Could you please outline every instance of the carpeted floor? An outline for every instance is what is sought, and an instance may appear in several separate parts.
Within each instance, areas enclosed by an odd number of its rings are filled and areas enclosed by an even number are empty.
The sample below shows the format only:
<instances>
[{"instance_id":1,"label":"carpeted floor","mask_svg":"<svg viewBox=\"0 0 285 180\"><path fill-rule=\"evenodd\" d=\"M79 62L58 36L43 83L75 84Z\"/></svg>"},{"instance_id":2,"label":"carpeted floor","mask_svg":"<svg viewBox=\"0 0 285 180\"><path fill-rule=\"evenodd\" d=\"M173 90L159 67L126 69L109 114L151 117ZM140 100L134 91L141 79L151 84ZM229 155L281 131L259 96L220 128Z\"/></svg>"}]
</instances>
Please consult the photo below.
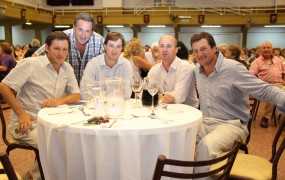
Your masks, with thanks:
<instances>
[{"instance_id":1,"label":"carpeted floor","mask_svg":"<svg viewBox=\"0 0 285 180\"><path fill-rule=\"evenodd\" d=\"M259 125L262 113L263 103L261 103L259 109L256 121L253 122L252 127L252 134L251 139L248 146L250 154L254 154L263 157L267 159L270 159L271 155L271 146L277 127L274 126L273 120L272 119L269 123L269 128L261 128ZM12 162L14 167L19 174L23 176L32 166L34 162L34 155L32 151L20 150L15 150L10 154L10 158ZM279 162L278 169L278 180L284 179L285 175L285 153L283 153L283 155L280 160ZM1 152L5 151L6 146L5 145L2 140L1 142L0 140L0 150ZM5 110L4 113L7 122L8 123L10 110ZM284 134L281 136L284 136L285 132Z\"/></svg>"}]
</instances>

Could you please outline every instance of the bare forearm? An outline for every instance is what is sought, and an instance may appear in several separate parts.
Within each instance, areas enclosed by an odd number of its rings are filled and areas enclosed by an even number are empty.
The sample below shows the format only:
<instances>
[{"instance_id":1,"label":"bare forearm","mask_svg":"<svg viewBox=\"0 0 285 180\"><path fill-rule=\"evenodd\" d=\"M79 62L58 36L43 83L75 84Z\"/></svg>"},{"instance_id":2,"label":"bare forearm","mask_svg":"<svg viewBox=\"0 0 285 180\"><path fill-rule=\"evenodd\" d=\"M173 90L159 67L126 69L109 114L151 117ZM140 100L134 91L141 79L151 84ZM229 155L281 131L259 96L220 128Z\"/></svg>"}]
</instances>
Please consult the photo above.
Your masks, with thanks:
<instances>
[{"instance_id":1,"label":"bare forearm","mask_svg":"<svg viewBox=\"0 0 285 180\"><path fill-rule=\"evenodd\" d=\"M18 116L21 114L25 113L25 111L16 99L15 95L14 90L10 88L10 87L3 83L1 83L0 86L0 92L2 95L7 104L9 105Z\"/></svg>"},{"instance_id":2,"label":"bare forearm","mask_svg":"<svg viewBox=\"0 0 285 180\"><path fill-rule=\"evenodd\" d=\"M80 94L78 93L73 93L71 94L70 94L62 98L55 99L49 98L45 100L42 106L43 107L55 107L63 104L72 103L78 102L80 99Z\"/></svg>"}]
</instances>

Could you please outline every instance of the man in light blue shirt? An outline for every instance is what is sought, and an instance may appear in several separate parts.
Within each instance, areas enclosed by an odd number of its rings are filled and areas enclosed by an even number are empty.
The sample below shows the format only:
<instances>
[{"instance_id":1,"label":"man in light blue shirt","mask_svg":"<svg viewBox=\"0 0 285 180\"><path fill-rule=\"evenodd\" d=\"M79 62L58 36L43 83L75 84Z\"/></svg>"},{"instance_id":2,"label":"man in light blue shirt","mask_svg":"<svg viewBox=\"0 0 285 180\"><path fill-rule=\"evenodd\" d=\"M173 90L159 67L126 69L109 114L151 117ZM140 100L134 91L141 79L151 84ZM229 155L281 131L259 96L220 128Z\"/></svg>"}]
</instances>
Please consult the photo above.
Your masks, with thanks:
<instances>
[{"instance_id":1,"label":"man in light blue shirt","mask_svg":"<svg viewBox=\"0 0 285 180\"><path fill-rule=\"evenodd\" d=\"M196 58L198 63L195 70L195 73L200 103L200 108L203 114L203 120L198 132L197 139L196 159L199 161L204 160L213 159L222 152L230 150L236 140L242 142L247 138L248 132L246 125L250 118L249 111L250 111L248 99L249 94L258 99L273 103L284 108L285 104L285 91L263 81L253 75L239 62L227 59L217 50L216 44L212 35L206 32L202 32L198 34L194 34L191 38L191 44L195 58ZM201 172L208 171L208 167L201 168L196 168L194 172Z\"/></svg>"},{"instance_id":2,"label":"man in light blue shirt","mask_svg":"<svg viewBox=\"0 0 285 180\"><path fill-rule=\"evenodd\" d=\"M125 99L129 99L131 97L132 91L130 83L130 79L131 79L133 75L133 71L131 63L128 60L121 56L121 53L125 43L123 35L119 33L115 32L109 32L104 42L105 53L94 58L89 61L84 71L82 79L80 85L81 98L86 100L86 84L83 82L100 81L104 80L107 78L116 77L121 77L124 81L124 91Z\"/></svg>"}]
</instances>

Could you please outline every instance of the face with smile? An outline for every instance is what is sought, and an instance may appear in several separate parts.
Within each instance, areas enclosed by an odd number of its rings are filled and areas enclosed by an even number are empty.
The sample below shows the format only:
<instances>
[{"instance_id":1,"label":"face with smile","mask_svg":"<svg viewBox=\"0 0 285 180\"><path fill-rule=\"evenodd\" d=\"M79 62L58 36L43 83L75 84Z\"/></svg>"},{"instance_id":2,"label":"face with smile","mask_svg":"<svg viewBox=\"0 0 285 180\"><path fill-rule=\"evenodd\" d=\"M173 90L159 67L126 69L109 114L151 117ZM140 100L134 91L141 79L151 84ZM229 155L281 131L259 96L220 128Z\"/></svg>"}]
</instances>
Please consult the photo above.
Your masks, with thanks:
<instances>
[{"instance_id":1,"label":"face with smile","mask_svg":"<svg viewBox=\"0 0 285 180\"><path fill-rule=\"evenodd\" d=\"M122 43L122 39L118 39L115 41L110 40L106 43L108 44L104 44L105 52L105 56L107 63L108 64L112 64L116 63L116 62L121 54L123 46ZM108 63L109 62L111 63Z\"/></svg>"},{"instance_id":2,"label":"face with smile","mask_svg":"<svg viewBox=\"0 0 285 180\"><path fill-rule=\"evenodd\" d=\"M60 66L65 60L67 56L69 49L69 45L67 40L60 40L54 39L56 40L53 40L50 46L46 45L45 44L45 49L47 52L47 56L51 64L55 67L60 67Z\"/></svg>"},{"instance_id":3,"label":"face with smile","mask_svg":"<svg viewBox=\"0 0 285 180\"><path fill-rule=\"evenodd\" d=\"M201 66L206 67L212 65L213 63L215 64L217 58L215 52L216 54L217 48L214 46L212 49L208 42L204 37L203 39L202 39L198 41L193 43L192 46L194 56L197 61Z\"/></svg>"},{"instance_id":4,"label":"face with smile","mask_svg":"<svg viewBox=\"0 0 285 180\"><path fill-rule=\"evenodd\" d=\"M261 47L261 54L265 59L270 58L271 58L273 52L272 45L270 42L264 42Z\"/></svg>"},{"instance_id":5,"label":"face with smile","mask_svg":"<svg viewBox=\"0 0 285 180\"><path fill-rule=\"evenodd\" d=\"M92 22L82 20L81 18L77 23L75 27L74 28L74 32L76 40L76 44L77 43L81 45L85 45L89 40L93 32L92 29Z\"/></svg>"}]
</instances>

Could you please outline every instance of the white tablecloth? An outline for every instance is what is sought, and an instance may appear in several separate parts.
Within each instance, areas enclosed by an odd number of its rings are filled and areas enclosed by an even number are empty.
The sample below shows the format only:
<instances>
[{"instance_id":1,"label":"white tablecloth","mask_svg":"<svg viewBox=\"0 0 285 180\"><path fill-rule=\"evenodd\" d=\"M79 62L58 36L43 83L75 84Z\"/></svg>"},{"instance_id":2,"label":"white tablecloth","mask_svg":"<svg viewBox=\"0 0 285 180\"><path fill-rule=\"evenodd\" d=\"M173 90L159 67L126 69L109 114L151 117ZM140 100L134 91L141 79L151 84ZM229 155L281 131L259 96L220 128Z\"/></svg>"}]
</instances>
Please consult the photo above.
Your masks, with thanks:
<instances>
[{"instance_id":1,"label":"white tablecloth","mask_svg":"<svg viewBox=\"0 0 285 180\"><path fill-rule=\"evenodd\" d=\"M49 108L45 108L40 111L38 115L38 139L40 155L42 165L46 179L59 180L77 180L81 179L114 180L118 179L125 180L148 180L152 178L157 158L159 154L163 154L170 158L185 160L193 160L197 130L201 121L202 113L198 110L192 107L181 104L172 104L167 106L167 110L159 107L155 111L157 115L158 119L148 117L151 111L150 108L133 108L131 102L126 103L125 114L114 123L111 128L107 128L113 121L104 125L84 126L82 122L76 123L79 121L86 120L93 116L85 116L76 108L71 109L66 107ZM133 118L132 114L139 116L139 118ZM69 113L64 114L59 114L64 111Z\"/></svg>"}]
</instances>

